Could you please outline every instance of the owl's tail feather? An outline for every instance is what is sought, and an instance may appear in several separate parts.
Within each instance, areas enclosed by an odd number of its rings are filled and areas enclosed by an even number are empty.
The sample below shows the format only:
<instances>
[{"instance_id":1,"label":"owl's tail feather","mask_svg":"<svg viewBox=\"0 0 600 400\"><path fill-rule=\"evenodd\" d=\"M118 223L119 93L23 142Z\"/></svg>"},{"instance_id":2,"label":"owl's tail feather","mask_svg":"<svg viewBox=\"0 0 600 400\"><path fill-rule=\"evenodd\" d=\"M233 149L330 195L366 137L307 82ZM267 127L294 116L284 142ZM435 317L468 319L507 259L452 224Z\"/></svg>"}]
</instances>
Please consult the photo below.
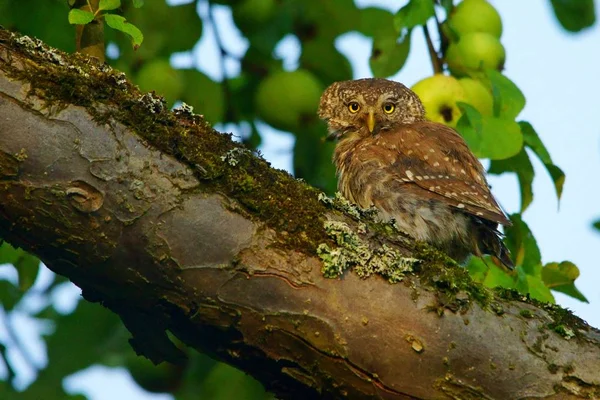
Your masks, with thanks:
<instances>
[{"instance_id":1,"label":"owl's tail feather","mask_svg":"<svg viewBox=\"0 0 600 400\"><path fill-rule=\"evenodd\" d=\"M510 256L510 252L502 240L503 234L497 230L497 225L495 222L474 218L473 228L475 231L473 236L473 254L479 257L485 254L490 255L494 261L505 266L508 270L514 270L514 264Z\"/></svg>"}]
</instances>

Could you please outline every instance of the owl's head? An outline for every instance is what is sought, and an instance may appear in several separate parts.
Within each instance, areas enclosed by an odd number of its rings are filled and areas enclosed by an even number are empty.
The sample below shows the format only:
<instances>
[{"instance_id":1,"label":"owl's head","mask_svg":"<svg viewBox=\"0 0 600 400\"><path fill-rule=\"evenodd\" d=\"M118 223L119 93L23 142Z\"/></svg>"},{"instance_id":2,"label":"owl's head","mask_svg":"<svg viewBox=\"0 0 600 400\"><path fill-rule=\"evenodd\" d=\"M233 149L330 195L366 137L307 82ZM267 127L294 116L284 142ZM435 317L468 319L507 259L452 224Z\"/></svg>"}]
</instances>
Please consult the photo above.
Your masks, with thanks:
<instances>
[{"instance_id":1,"label":"owl's head","mask_svg":"<svg viewBox=\"0 0 600 400\"><path fill-rule=\"evenodd\" d=\"M338 82L334 83L325 90L321 97L318 113L319 117L327 122L331 138L340 138L351 132L363 136L373 135L391 128L400 124L408 124L424 120L425 116L424 108L417 95L401 83L385 79L375 78L361 79Z\"/></svg>"}]
</instances>

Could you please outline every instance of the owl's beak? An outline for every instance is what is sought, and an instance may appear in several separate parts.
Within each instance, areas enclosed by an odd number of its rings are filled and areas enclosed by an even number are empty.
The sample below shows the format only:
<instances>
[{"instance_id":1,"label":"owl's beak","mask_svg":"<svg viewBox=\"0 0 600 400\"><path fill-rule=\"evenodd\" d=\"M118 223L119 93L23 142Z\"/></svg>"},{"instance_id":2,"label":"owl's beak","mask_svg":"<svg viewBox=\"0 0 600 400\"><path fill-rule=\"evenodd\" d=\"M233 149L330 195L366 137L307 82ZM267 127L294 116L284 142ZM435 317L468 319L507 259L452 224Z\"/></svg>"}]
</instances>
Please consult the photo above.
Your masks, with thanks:
<instances>
[{"instance_id":1,"label":"owl's beak","mask_svg":"<svg viewBox=\"0 0 600 400\"><path fill-rule=\"evenodd\" d=\"M367 120L366 120L369 133L371 133L374 131L375 127L375 123L376 123L374 114L373 110L369 110L367 117Z\"/></svg>"}]
</instances>

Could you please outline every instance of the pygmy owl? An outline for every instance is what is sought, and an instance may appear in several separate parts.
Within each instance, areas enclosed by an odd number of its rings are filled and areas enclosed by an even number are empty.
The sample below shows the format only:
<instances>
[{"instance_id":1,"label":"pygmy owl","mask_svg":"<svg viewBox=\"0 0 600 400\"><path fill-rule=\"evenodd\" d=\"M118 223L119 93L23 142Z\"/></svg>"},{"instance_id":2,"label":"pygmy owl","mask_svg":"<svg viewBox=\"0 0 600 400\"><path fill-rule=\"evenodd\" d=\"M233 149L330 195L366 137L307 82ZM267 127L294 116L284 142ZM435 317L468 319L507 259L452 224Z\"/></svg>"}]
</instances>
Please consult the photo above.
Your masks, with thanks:
<instances>
[{"instance_id":1,"label":"pygmy owl","mask_svg":"<svg viewBox=\"0 0 600 400\"><path fill-rule=\"evenodd\" d=\"M466 260L470 254L480 256L488 254L502 262L506 267L513 268L513 263L497 229L499 223L508 227L511 223L492 195L484 174L484 168L455 130L442 124L427 121L422 103L416 94L400 83L384 79L360 79L351 81L336 82L326 89L321 98L318 115L328 123L330 137L338 140L333 157L338 176L338 189L346 198L363 208L375 207L384 221L394 219L401 230L418 240L427 242L444 251L459 262Z\"/></svg>"}]
</instances>

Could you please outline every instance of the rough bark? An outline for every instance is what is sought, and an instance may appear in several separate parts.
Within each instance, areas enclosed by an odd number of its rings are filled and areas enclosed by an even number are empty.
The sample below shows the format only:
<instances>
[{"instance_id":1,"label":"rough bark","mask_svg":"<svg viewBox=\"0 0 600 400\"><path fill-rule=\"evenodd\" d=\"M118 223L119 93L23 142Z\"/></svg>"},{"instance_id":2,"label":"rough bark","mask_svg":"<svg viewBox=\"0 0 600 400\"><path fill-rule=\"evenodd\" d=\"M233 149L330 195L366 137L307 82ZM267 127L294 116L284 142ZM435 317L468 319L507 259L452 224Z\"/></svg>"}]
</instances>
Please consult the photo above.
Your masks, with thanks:
<instances>
[{"instance_id":1,"label":"rough bark","mask_svg":"<svg viewBox=\"0 0 600 400\"><path fill-rule=\"evenodd\" d=\"M402 240L395 240L369 221L359 227L357 219L317 201L317 191L279 171L271 170L266 162L240 149L228 136L214 131L198 117L170 113L154 96L141 94L117 73L82 56L68 56L27 38L14 36L0 29L0 237L39 256L51 269L70 278L90 301L101 302L120 316L132 333L134 348L155 361L176 361L182 356L164 333L169 330L185 343L249 372L282 398L419 399L469 399L594 398L600 396L600 333L559 307L537 304L510 292L490 291L470 282L463 270L436 253ZM369 249L381 248L383 241L393 253L422 259L400 284L392 284L376 274L365 280L349 270L339 279L323 278L317 245L339 246L324 227L325 221L336 221L356 233Z\"/></svg>"}]
</instances>

